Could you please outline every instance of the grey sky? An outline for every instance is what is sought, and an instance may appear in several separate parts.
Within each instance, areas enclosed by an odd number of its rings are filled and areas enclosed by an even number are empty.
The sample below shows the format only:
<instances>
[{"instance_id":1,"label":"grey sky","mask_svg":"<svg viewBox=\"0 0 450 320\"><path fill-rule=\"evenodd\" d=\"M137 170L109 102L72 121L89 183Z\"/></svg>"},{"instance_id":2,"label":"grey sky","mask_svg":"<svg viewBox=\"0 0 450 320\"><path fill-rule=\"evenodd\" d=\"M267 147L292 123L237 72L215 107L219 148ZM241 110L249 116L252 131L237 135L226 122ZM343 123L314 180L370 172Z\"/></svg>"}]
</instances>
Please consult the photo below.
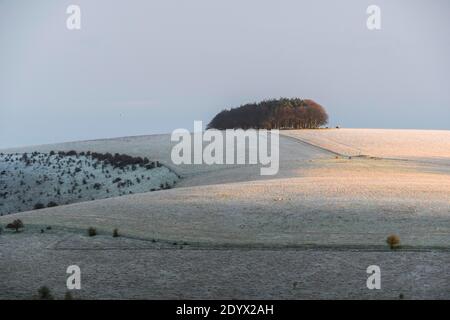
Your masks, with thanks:
<instances>
[{"instance_id":1,"label":"grey sky","mask_svg":"<svg viewBox=\"0 0 450 320\"><path fill-rule=\"evenodd\" d=\"M450 4L448 0L421 1L401 0L290 1L242 0L155 0L141 1L81 0L59 1L0 0L0 148L5 147L86 139L169 132L176 128L192 128L194 120L202 120L206 123L221 109L268 98L295 96L314 99L328 110L332 125L339 124L346 127L411 128L450 129ZM79 4L82 11L82 28L79 32L66 30L66 7L71 4ZM371 4L380 5L382 12L382 31L369 31L366 27L366 8Z\"/></svg>"}]
</instances>

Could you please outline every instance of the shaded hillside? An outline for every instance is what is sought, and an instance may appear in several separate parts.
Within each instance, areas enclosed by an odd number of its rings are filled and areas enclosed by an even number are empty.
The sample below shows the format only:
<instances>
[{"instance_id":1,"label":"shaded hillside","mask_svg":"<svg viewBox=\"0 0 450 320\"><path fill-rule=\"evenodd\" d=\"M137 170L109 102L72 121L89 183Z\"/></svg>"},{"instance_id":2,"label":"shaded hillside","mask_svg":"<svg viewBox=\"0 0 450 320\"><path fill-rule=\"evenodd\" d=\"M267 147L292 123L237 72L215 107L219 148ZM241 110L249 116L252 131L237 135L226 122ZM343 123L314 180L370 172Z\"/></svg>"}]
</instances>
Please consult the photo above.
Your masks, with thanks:
<instances>
[{"instance_id":1,"label":"shaded hillside","mask_svg":"<svg viewBox=\"0 0 450 320\"><path fill-rule=\"evenodd\" d=\"M0 215L73 203L152 191L171 188L179 179L177 175L166 167L162 166L159 162L140 157L134 157L124 154L115 154L91 152L53 152L43 153L38 152L26 153L0 154Z\"/></svg>"}]
</instances>

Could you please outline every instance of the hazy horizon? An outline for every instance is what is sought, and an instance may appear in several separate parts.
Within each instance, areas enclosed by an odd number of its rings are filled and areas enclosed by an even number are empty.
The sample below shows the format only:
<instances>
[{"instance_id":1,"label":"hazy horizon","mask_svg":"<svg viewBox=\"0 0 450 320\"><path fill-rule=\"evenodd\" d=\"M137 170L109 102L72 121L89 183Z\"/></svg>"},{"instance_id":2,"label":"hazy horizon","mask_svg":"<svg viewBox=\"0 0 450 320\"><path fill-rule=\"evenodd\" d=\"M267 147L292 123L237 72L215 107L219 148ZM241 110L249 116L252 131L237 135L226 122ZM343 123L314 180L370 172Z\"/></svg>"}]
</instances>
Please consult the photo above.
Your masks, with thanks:
<instances>
[{"instance_id":1,"label":"hazy horizon","mask_svg":"<svg viewBox=\"0 0 450 320\"><path fill-rule=\"evenodd\" d=\"M71 141L163 133L168 133L177 128L193 129L193 120L202 120L206 125L219 110L270 98L289 97L310 98L323 105L329 113L331 125L349 128L450 129L450 64L449 13L450 3L445 0L428 1L347 0L338 3L330 0L308 1L223 1L219 3L203 0L184 2L171 0L133 1L45 1L0 0L0 148ZM373 3L381 7L382 30L369 31L366 26L366 8ZM66 25L66 9L71 3L81 6L81 30L67 30Z\"/></svg>"}]
</instances>

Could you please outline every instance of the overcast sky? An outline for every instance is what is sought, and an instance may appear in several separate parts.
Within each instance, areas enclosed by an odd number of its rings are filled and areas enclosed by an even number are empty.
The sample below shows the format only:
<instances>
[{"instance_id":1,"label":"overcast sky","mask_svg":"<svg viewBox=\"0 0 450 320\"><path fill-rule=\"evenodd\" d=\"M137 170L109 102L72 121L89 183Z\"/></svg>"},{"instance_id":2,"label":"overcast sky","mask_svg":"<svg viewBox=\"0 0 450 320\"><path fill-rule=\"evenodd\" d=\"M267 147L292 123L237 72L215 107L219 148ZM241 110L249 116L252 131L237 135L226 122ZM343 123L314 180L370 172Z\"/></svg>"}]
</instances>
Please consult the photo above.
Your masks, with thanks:
<instances>
[{"instance_id":1,"label":"overcast sky","mask_svg":"<svg viewBox=\"0 0 450 320\"><path fill-rule=\"evenodd\" d=\"M193 129L193 120L202 120L206 123L221 109L268 98L289 97L311 98L324 106L329 112L331 124L352 127L450 129L450 2L446 0L371 0L312 0L308 1L294 0L151 0L141 1L81 0L59 1L0 0L0 147L7 147L87 139L170 132L176 128ZM381 7L382 30L369 31L366 26L366 9L371 3ZM81 6L81 30L70 31L66 27L66 9L71 3Z\"/></svg>"}]
</instances>

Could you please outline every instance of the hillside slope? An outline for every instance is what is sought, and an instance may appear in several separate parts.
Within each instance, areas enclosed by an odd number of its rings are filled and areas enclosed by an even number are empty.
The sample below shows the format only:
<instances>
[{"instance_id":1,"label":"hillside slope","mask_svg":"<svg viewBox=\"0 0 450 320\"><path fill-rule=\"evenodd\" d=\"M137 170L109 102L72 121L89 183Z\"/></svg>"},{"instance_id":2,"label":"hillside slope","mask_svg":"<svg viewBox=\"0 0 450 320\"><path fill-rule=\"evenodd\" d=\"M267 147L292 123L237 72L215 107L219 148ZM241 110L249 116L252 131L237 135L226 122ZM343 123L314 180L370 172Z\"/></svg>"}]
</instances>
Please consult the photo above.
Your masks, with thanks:
<instances>
[{"instance_id":1,"label":"hillside slope","mask_svg":"<svg viewBox=\"0 0 450 320\"><path fill-rule=\"evenodd\" d=\"M61 296L65 291L65 268L70 264L79 264L84 271L86 283L80 296L86 298L288 298L396 298L401 294L408 298L449 299L450 283L445 268L450 262L450 169L445 146L450 142L448 131L433 137L414 139L429 134L421 131L412 132L412 138L405 133L386 131L375 134L371 131L310 130L284 133L280 140L281 156L279 175L261 178L257 166L210 167L206 165L171 167L183 176L183 181L173 189L86 202L0 217L0 224L4 225L14 218L20 218L27 228L21 233L4 232L0 237L0 271L6 280L0 298L29 298L39 285L49 285ZM36 147L27 150L73 149L106 152L120 152L143 156L159 154L159 160L169 164L170 142L167 136L149 136ZM365 286L367 265L378 264L383 268L383 291L369 291ZM386 236L396 233L400 236L402 247L398 252L391 252L385 244ZM97 227L99 236L87 237L87 227ZM347 153L340 146L344 144L362 153ZM35 273L28 272L30 265L44 265ZM113 228L118 228L121 235L118 239L111 236Z\"/></svg>"}]
</instances>

